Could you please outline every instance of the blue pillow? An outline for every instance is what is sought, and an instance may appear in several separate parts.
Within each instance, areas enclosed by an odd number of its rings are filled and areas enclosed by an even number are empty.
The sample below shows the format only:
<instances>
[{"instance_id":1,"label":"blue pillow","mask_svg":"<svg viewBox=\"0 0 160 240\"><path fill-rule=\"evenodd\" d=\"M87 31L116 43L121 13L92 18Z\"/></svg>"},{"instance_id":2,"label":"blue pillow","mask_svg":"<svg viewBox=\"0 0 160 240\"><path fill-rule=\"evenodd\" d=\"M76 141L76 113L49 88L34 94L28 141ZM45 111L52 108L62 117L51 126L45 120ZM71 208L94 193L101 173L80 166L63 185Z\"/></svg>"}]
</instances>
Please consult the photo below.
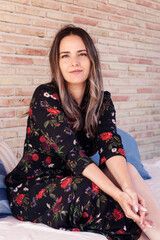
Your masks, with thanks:
<instances>
[{"instance_id":1,"label":"blue pillow","mask_svg":"<svg viewBox=\"0 0 160 240\"><path fill-rule=\"evenodd\" d=\"M131 164L135 166L135 167L138 171L144 180L145 179L150 179L151 177L148 173L144 168L143 164L141 163L141 159L137 144L134 138L130 135L124 131L119 129L117 129L117 133L121 136L122 141L126 155L126 157L127 161L131 163ZM99 156L98 151L96 154L92 156L93 161L98 165L99 165Z\"/></svg>"},{"instance_id":2,"label":"blue pillow","mask_svg":"<svg viewBox=\"0 0 160 240\"><path fill-rule=\"evenodd\" d=\"M121 136L122 141L126 155L126 157L127 161L131 163L131 164L135 166L135 167L138 171L144 180L145 179L151 179L151 177L148 173L144 168L143 164L141 163L141 159L136 140L130 135L124 131L120 129L117 129L117 133Z\"/></svg>"},{"instance_id":3,"label":"blue pillow","mask_svg":"<svg viewBox=\"0 0 160 240\"><path fill-rule=\"evenodd\" d=\"M0 162L0 218L2 218L8 216L12 214L11 211L7 197L6 186L4 181L6 174L6 172L3 165L1 161Z\"/></svg>"}]
</instances>

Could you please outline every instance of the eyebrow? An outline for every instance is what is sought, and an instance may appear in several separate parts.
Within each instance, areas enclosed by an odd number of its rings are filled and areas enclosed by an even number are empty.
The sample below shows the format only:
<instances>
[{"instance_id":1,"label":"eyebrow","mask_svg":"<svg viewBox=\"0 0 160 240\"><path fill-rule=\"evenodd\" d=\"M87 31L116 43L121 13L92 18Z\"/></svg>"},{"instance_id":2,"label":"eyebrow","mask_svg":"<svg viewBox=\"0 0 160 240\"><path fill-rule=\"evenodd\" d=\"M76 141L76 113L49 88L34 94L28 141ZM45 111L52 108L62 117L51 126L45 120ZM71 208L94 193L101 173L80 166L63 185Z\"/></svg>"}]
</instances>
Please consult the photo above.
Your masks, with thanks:
<instances>
[{"instance_id":1,"label":"eyebrow","mask_svg":"<svg viewBox=\"0 0 160 240\"><path fill-rule=\"evenodd\" d=\"M83 49L85 50L78 50L77 52L79 53L84 51L87 52L87 50ZM70 53L69 51L68 51L64 51L59 54Z\"/></svg>"}]
</instances>

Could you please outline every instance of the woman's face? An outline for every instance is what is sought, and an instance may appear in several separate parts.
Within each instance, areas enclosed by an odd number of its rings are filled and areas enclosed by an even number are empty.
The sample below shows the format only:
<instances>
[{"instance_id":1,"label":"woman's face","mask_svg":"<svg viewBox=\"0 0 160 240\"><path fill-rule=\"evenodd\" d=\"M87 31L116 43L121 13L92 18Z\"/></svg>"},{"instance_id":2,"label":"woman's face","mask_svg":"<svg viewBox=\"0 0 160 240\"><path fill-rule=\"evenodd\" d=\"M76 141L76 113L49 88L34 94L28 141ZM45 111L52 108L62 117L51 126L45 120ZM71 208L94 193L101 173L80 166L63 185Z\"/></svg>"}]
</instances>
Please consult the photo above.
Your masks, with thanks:
<instances>
[{"instance_id":1,"label":"woman's face","mask_svg":"<svg viewBox=\"0 0 160 240\"><path fill-rule=\"evenodd\" d=\"M83 41L79 36L75 35L70 35L63 38L60 43L59 50L59 66L62 74L67 84L71 86L77 84L80 86L85 84L90 72L90 67L91 63L87 53L86 47Z\"/></svg>"}]
</instances>

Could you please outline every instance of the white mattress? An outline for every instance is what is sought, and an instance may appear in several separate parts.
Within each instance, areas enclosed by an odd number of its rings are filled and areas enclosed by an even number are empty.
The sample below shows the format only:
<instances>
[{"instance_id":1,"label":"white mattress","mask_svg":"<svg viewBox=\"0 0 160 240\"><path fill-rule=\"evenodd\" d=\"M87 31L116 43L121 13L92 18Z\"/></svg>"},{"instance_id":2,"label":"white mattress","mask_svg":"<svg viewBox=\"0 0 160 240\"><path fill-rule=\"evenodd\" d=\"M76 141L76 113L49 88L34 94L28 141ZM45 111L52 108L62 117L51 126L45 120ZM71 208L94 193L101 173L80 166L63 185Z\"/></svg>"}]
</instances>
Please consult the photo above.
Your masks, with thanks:
<instances>
[{"instance_id":1,"label":"white mattress","mask_svg":"<svg viewBox=\"0 0 160 240\"><path fill-rule=\"evenodd\" d=\"M106 240L106 238L100 234L93 233L79 232L74 232L59 230L54 229L43 224L32 223L28 222L22 222L18 220L13 217L8 217L6 218L0 219L0 240L17 240L17 238L23 240L64 240L65 238L68 240ZM160 207L160 159L152 159L152 160L144 162L143 163L145 167L149 172L152 177L152 179L150 180L146 180L146 182L150 188L158 202Z\"/></svg>"}]
</instances>

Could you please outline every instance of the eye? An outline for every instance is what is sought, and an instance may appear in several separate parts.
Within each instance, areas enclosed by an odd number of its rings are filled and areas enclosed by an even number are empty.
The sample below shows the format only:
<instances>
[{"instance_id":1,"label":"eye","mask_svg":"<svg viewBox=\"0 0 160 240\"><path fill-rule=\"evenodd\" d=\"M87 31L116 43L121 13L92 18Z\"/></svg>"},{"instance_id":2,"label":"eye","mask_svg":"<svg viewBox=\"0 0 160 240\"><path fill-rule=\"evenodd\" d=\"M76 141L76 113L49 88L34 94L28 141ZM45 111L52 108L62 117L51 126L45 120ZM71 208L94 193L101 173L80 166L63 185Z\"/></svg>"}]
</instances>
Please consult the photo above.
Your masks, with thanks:
<instances>
[{"instance_id":1,"label":"eye","mask_svg":"<svg viewBox=\"0 0 160 240\"><path fill-rule=\"evenodd\" d=\"M79 56L87 56L87 53L80 53Z\"/></svg>"},{"instance_id":2,"label":"eye","mask_svg":"<svg viewBox=\"0 0 160 240\"><path fill-rule=\"evenodd\" d=\"M69 58L69 55L67 54L65 54L61 56L62 59Z\"/></svg>"}]
</instances>

